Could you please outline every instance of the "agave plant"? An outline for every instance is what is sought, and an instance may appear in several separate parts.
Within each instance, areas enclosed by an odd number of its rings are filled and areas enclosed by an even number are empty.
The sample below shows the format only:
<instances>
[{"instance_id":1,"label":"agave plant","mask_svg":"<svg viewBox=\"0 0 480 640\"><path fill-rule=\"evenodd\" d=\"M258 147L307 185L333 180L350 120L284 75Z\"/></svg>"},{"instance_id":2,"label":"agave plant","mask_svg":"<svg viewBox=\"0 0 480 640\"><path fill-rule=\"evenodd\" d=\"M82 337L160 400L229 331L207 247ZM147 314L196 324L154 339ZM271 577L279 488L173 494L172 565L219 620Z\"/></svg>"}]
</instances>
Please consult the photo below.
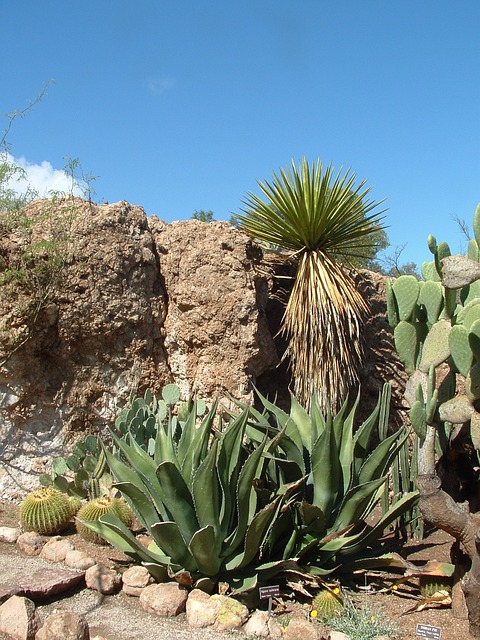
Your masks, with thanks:
<instances>
[{"instance_id":1,"label":"agave plant","mask_svg":"<svg viewBox=\"0 0 480 640\"><path fill-rule=\"evenodd\" d=\"M271 485L278 488L305 478L303 494L292 496L289 510L284 509L272 528L269 543L283 549L284 558L295 558L300 565L310 565L310 571L317 574L326 574L346 563L372 555L372 543L377 544L385 529L418 500L418 492L411 492L402 496L373 524L366 523L382 496L392 463L409 435L405 427L371 447L371 436L379 422L386 429L391 390L386 384L373 413L354 431L355 414L359 403L360 393L350 411L346 401L334 417L329 410L325 417L321 412L318 398L314 395L308 413L293 396L289 415L258 393L264 412L251 409L252 419L246 433L256 445L268 434L269 441L264 454L269 457L268 474Z\"/></svg>"},{"instance_id":2,"label":"agave plant","mask_svg":"<svg viewBox=\"0 0 480 640\"><path fill-rule=\"evenodd\" d=\"M162 581L173 579L210 592L218 581L228 582L233 592L239 593L254 588L258 580L265 579L284 565L283 561L269 563L263 554L272 526L285 502L295 489L295 484L260 508L258 504L256 486L264 474L266 438L251 453L246 450L243 443L249 414L247 408L223 429L221 424L216 425L216 403L198 425L196 404L194 401L186 421L179 424L181 435L174 433L172 419L165 424L158 420L152 456L140 446L133 435L120 438L113 433L113 442L117 453L106 452L108 463L116 480L114 486L125 498L154 541L145 549L115 515L104 515L96 522L83 522L119 549L144 564L155 579Z\"/></svg>"},{"instance_id":3,"label":"agave plant","mask_svg":"<svg viewBox=\"0 0 480 640\"><path fill-rule=\"evenodd\" d=\"M278 253L283 260L290 260L296 265L296 276L283 319L282 330L289 342L288 350L294 382L294 392L305 407L316 390L321 408L337 410L349 391L357 384L362 360L361 335L362 318L366 307L351 278L341 263L363 256L368 256L381 228L381 212L373 213L379 204L366 199L370 189L365 187L365 181L355 187L355 176L349 172L335 175L331 166L324 170L320 161L311 165L304 158L298 170L293 160L291 170L280 170L280 176L273 174L272 184L266 181L258 183L266 201L252 193L247 194L243 215L236 216L241 227L253 237Z\"/></svg>"}]
</instances>

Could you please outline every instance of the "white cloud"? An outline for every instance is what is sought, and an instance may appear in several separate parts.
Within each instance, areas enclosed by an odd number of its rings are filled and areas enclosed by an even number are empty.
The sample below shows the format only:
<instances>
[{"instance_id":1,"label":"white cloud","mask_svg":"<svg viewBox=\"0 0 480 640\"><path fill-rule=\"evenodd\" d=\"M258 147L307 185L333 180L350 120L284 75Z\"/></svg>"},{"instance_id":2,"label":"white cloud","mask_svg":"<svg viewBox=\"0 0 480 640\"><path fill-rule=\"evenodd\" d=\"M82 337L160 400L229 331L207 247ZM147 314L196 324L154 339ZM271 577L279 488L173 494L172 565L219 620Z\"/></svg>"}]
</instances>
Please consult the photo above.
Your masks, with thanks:
<instances>
[{"instance_id":1,"label":"white cloud","mask_svg":"<svg viewBox=\"0 0 480 640\"><path fill-rule=\"evenodd\" d=\"M174 80L168 77L161 78L155 77L148 77L145 82L147 89L152 93L156 94L160 94L172 88L175 84Z\"/></svg>"},{"instance_id":2,"label":"white cloud","mask_svg":"<svg viewBox=\"0 0 480 640\"><path fill-rule=\"evenodd\" d=\"M54 169L50 162L44 161L40 164L33 164L29 162L24 157L16 158L7 153L7 161L23 169L24 173L24 177L14 176L8 181L8 187L20 194L26 193L29 188L35 191L39 197L48 197L51 191L60 192L72 193L77 196L81 195L81 189L75 184L72 185L72 179L65 174L63 170Z\"/></svg>"}]
</instances>

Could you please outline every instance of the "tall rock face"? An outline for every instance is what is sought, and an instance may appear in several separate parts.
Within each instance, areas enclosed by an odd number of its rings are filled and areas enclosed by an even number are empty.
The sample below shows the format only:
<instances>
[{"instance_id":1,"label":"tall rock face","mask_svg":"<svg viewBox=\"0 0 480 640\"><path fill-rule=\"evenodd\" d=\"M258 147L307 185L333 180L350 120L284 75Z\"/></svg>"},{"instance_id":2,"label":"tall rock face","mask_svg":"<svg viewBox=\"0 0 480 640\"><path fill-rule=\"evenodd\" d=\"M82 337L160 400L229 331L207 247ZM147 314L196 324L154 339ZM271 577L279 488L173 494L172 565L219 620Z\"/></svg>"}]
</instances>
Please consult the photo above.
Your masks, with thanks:
<instances>
[{"instance_id":1,"label":"tall rock face","mask_svg":"<svg viewBox=\"0 0 480 640\"><path fill-rule=\"evenodd\" d=\"M44 240L68 231L61 279L36 318L29 341L0 361L0 498L17 498L38 483L38 475L48 469L52 457L65 454L75 438L111 426L120 408L125 405L131 392L141 393L148 388L158 394L166 383L177 383L186 399L191 393L210 400L226 391L239 399L251 399L253 385L287 408L289 401L289 373L285 362L278 366L285 345L278 333L284 308L277 297L290 281L268 278L260 249L243 233L226 222L205 223L193 220L168 224L146 215L142 208L123 202L98 206L81 200L58 202L59 211L52 211L50 201L36 201L26 209L29 220L26 230L0 235L0 260L6 265L25 253L27 240L41 247ZM357 285L371 309L365 331L366 357L360 406L364 414L371 411L384 382L393 382L395 409L400 407L403 388L402 369L394 352L391 332L385 320L384 278L364 271L356 276ZM18 328L34 290L27 286L13 291L11 299L0 294L0 345L5 355L4 326Z\"/></svg>"},{"instance_id":2,"label":"tall rock face","mask_svg":"<svg viewBox=\"0 0 480 640\"><path fill-rule=\"evenodd\" d=\"M264 316L268 297L268 282L258 269L262 254L243 233L224 222L206 224L195 220L167 225L154 217L147 218L142 208L122 202L102 206L76 200L70 227L67 263L60 289L40 313L30 340L7 360L0 369L0 495L14 497L37 482L51 456L60 455L77 434L101 429L113 422L118 409L125 404L131 391L141 392L148 388L158 393L166 383L177 382L185 398L193 392L210 399L225 390L242 399L250 396L252 380L277 364L277 353ZM48 236L42 200L30 205L29 216L38 221L30 232L41 239ZM4 251L22 251L22 243L9 240L0 248ZM6 301L0 311L2 318L13 312Z\"/></svg>"}]
</instances>

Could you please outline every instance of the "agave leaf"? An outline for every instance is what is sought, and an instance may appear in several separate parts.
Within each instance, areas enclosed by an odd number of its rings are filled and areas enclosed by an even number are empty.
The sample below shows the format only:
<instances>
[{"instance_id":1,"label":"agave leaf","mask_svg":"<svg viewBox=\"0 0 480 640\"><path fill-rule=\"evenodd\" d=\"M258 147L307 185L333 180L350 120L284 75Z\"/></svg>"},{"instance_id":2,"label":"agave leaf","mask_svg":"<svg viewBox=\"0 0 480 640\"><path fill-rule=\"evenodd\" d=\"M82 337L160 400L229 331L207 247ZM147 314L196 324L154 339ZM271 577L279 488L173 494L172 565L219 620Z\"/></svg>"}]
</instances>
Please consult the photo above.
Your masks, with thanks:
<instances>
[{"instance_id":1,"label":"agave leaf","mask_svg":"<svg viewBox=\"0 0 480 640\"><path fill-rule=\"evenodd\" d=\"M217 547L219 542L216 538L214 527L209 525L196 531L192 537L188 547L190 552L194 558L200 573L208 577L213 577L217 575L220 569L223 560L217 552Z\"/></svg>"},{"instance_id":2,"label":"agave leaf","mask_svg":"<svg viewBox=\"0 0 480 640\"><path fill-rule=\"evenodd\" d=\"M353 452L354 448L353 431L353 426L355 414L360 400L360 393L359 393L353 406L347 417L343 421L339 421L339 426L335 427L340 431L341 427L341 439L339 447L339 458L342 472L343 482L343 487L346 488L350 486L352 472ZM334 419L334 425L338 418L338 414ZM346 402L344 406L346 408Z\"/></svg>"},{"instance_id":3,"label":"agave leaf","mask_svg":"<svg viewBox=\"0 0 480 640\"><path fill-rule=\"evenodd\" d=\"M261 554L263 544L265 543L267 534L271 524L277 516L283 502L280 496L255 515L247 530L245 538L244 550L238 554L226 564L227 571L236 571L243 568L253 561L256 556Z\"/></svg>"},{"instance_id":4,"label":"agave leaf","mask_svg":"<svg viewBox=\"0 0 480 640\"><path fill-rule=\"evenodd\" d=\"M156 467L153 460L137 443L133 441L131 446L124 441L113 436L115 444L120 450L130 466L123 463L119 460L118 456L110 454L105 448L108 463L113 474L116 479L121 482L129 482L134 485L145 494L150 496L157 510L161 515L163 520L169 520L170 518L165 508L165 499L164 492L158 480L156 473Z\"/></svg>"},{"instance_id":5,"label":"agave leaf","mask_svg":"<svg viewBox=\"0 0 480 640\"><path fill-rule=\"evenodd\" d=\"M168 564L173 563L189 571L197 571L197 566L175 522L158 522L151 526L149 531L153 538L156 544L172 560Z\"/></svg>"},{"instance_id":6,"label":"agave leaf","mask_svg":"<svg viewBox=\"0 0 480 640\"><path fill-rule=\"evenodd\" d=\"M245 537L248 525L253 518L256 510L257 498L256 493L253 487L253 480L261 475L261 469L264 465L263 452L266 443L266 440L255 450L250 454L241 470L238 480L237 487L236 505L237 511L237 525L234 531L225 542L225 555L231 555Z\"/></svg>"},{"instance_id":7,"label":"agave leaf","mask_svg":"<svg viewBox=\"0 0 480 640\"><path fill-rule=\"evenodd\" d=\"M342 490L341 484L341 471L335 439L331 429L327 426L312 448L311 461L312 469L311 473L314 490L312 503L323 511L328 519L337 499L337 497Z\"/></svg>"},{"instance_id":8,"label":"agave leaf","mask_svg":"<svg viewBox=\"0 0 480 640\"><path fill-rule=\"evenodd\" d=\"M237 485L241 464L243 459L242 454L242 445L248 418L248 409L245 409L237 418L230 422L228 428L221 434L220 445L218 453L218 475L221 491L220 525L222 533L222 537L227 537L232 531L232 525L236 502Z\"/></svg>"},{"instance_id":9,"label":"agave leaf","mask_svg":"<svg viewBox=\"0 0 480 640\"><path fill-rule=\"evenodd\" d=\"M371 544L376 542L382 535L385 529L403 513L414 506L418 501L418 491L414 491L406 494L396 502L390 508L381 518L377 523L370 528L364 531L362 536L359 541L352 545L347 547L342 551L346 554L356 554L362 549Z\"/></svg>"},{"instance_id":10,"label":"agave leaf","mask_svg":"<svg viewBox=\"0 0 480 640\"><path fill-rule=\"evenodd\" d=\"M332 529L339 530L361 521L365 514L367 507L379 498L387 477L381 477L354 487L347 491L344 497L340 507Z\"/></svg>"},{"instance_id":11,"label":"agave leaf","mask_svg":"<svg viewBox=\"0 0 480 640\"><path fill-rule=\"evenodd\" d=\"M357 478L361 466L366 458L369 447L370 439L380 411L380 406L383 401L383 396L380 397L373 411L362 424L355 433L353 441L354 461L354 473L353 477Z\"/></svg>"},{"instance_id":12,"label":"agave leaf","mask_svg":"<svg viewBox=\"0 0 480 640\"><path fill-rule=\"evenodd\" d=\"M160 464L162 462L167 461L172 463L180 469L180 465L174 443L172 424L172 420L170 420L166 430L163 424L157 420L156 429L154 454L153 458L156 465Z\"/></svg>"},{"instance_id":13,"label":"agave leaf","mask_svg":"<svg viewBox=\"0 0 480 640\"><path fill-rule=\"evenodd\" d=\"M342 443L344 439L345 424L347 419L345 418L345 414L347 410L349 401L347 396L347 399L343 403L337 413L333 417L332 426L336 441L337 445L337 450L341 452ZM355 405L358 403L356 401Z\"/></svg>"},{"instance_id":14,"label":"agave leaf","mask_svg":"<svg viewBox=\"0 0 480 640\"><path fill-rule=\"evenodd\" d=\"M81 521L82 524L99 534L118 549L127 555L141 561L159 562L166 565L170 562L170 558L162 555L153 553L140 544L133 534L121 521L118 517L110 513L101 516L99 520L95 521Z\"/></svg>"},{"instance_id":15,"label":"agave leaf","mask_svg":"<svg viewBox=\"0 0 480 640\"><path fill-rule=\"evenodd\" d=\"M180 532L186 544L188 545L192 537L199 528L192 497L190 492L178 468L172 463L167 461L160 464L157 468L156 474L164 494L164 500L165 506L178 526Z\"/></svg>"},{"instance_id":16,"label":"agave leaf","mask_svg":"<svg viewBox=\"0 0 480 640\"><path fill-rule=\"evenodd\" d=\"M113 485L125 498L130 507L145 527L149 530L156 523L161 519L155 507L151 497L147 489L144 491L140 489L135 485L129 482L117 482Z\"/></svg>"},{"instance_id":17,"label":"agave leaf","mask_svg":"<svg viewBox=\"0 0 480 640\"><path fill-rule=\"evenodd\" d=\"M311 419L308 413L300 404L293 394L291 398L290 420L287 425L286 434L296 445L300 452L304 447L307 451L311 451L312 447L312 428Z\"/></svg>"},{"instance_id":18,"label":"agave leaf","mask_svg":"<svg viewBox=\"0 0 480 640\"><path fill-rule=\"evenodd\" d=\"M192 493L198 522L201 528L210 525L213 527L215 532L219 532L220 526L219 483L217 475L217 456L219 444L217 439L213 444L208 454L201 464L198 468L194 476L192 486Z\"/></svg>"},{"instance_id":19,"label":"agave leaf","mask_svg":"<svg viewBox=\"0 0 480 640\"><path fill-rule=\"evenodd\" d=\"M326 518L324 512L317 506L308 503L307 501L303 500L298 506L302 520L309 533L314 533L321 534L325 532L327 523L326 522Z\"/></svg>"},{"instance_id":20,"label":"agave leaf","mask_svg":"<svg viewBox=\"0 0 480 640\"><path fill-rule=\"evenodd\" d=\"M255 388L255 392L261 401L263 405L276 419L278 425L280 429L283 429L286 425L290 417L287 413L271 402L265 397Z\"/></svg>"},{"instance_id":21,"label":"agave leaf","mask_svg":"<svg viewBox=\"0 0 480 640\"><path fill-rule=\"evenodd\" d=\"M405 429L401 429L396 432L381 442L365 461L360 470L358 477L358 482L362 484L371 480L377 479L384 474L390 463L393 458L404 444L408 437L408 433Z\"/></svg>"},{"instance_id":22,"label":"agave leaf","mask_svg":"<svg viewBox=\"0 0 480 640\"><path fill-rule=\"evenodd\" d=\"M286 430L279 433L276 438L275 438L267 444L267 451L273 451L277 446L285 453L285 461L294 464L298 467L298 477L304 476L306 472L305 465L305 461L303 453L303 448L299 449L294 441L287 435ZM293 477L292 479L286 481L293 481Z\"/></svg>"}]
</instances>

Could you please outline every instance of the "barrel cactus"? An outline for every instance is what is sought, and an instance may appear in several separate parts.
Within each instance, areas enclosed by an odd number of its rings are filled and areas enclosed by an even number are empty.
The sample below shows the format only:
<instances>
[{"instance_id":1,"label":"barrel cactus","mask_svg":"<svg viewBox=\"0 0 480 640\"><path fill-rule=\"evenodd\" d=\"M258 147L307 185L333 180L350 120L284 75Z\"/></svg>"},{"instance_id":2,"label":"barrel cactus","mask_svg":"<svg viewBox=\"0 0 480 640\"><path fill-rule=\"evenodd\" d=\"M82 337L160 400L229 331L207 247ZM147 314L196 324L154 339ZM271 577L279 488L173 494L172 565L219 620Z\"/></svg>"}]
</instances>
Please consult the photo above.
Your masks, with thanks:
<instances>
[{"instance_id":1,"label":"barrel cactus","mask_svg":"<svg viewBox=\"0 0 480 640\"><path fill-rule=\"evenodd\" d=\"M72 506L67 496L54 488L47 487L35 491L27 495L21 505L20 510L20 519L21 527L26 531L34 531L42 535L54 535L66 528L70 521L72 516Z\"/></svg>"},{"instance_id":2,"label":"barrel cactus","mask_svg":"<svg viewBox=\"0 0 480 640\"><path fill-rule=\"evenodd\" d=\"M335 590L326 589L322 589L315 597L312 602L312 611L316 611L318 616L323 619L326 619L342 615L344 608L340 591L337 587Z\"/></svg>"},{"instance_id":3,"label":"barrel cactus","mask_svg":"<svg viewBox=\"0 0 480 640\"><path fill-rule=\"evenodd\" d=\"M118 517L126 527L130 527L132 523L132 513L125 501L121 498L116 498L104 496L99 498L92 500L83 505L77 513L76 524L77 531L81 537L87 541L97 544L106 544L105 540L102 536L86 526L83 522L97 521L100 517L106 514L112 514Z\"/></svg>"}]
</instances>

